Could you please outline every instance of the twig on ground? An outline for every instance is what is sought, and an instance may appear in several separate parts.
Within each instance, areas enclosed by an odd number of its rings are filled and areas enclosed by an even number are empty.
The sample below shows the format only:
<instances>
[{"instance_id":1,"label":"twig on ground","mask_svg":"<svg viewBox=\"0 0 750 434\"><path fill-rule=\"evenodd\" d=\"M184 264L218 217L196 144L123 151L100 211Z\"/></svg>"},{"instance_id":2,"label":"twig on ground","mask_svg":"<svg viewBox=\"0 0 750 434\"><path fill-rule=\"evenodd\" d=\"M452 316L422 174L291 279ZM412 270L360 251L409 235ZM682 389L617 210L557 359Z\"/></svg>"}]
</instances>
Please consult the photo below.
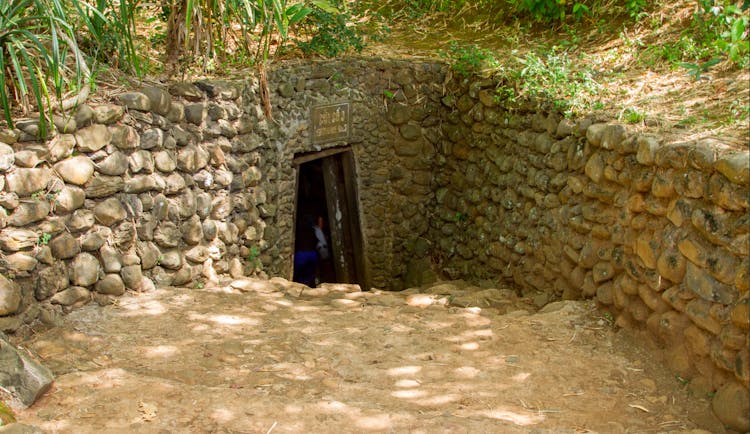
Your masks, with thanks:
<instances>
[{"instance_id":1,"label":"twig on ground","mask_svg":"<svg viewBox=\"0 0 750 434\"><path fill-rule=\"evenodd\" d=\"M274 422L271 427L267 430L266 434L270 434L277 425L277 421L274 421Z\"/></svg>"}]
</instances>

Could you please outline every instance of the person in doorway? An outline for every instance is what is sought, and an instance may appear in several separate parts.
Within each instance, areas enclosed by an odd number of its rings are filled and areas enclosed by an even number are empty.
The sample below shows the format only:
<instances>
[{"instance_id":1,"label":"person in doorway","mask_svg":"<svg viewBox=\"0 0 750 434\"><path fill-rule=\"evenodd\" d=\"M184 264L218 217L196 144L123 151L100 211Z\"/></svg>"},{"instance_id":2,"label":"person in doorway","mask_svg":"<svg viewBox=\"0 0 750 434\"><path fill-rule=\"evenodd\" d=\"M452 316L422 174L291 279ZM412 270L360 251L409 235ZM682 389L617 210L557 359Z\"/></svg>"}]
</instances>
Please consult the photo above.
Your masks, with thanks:
<instances>
[{"instance_id":1,"label":"person in doorway","mask_svg":"<svg viewBox=\"0 0 750 434\"><path fill-rule=\"evenodd\" d=\"M312 215L306 214L300 220L297 226L295 247L293 280L311 287L316 286L319 274L319 265L321 260L327 260L330 256L328 248L328 244L323 231L323 217L313 218Z\"/></svg>"}]
</instances>

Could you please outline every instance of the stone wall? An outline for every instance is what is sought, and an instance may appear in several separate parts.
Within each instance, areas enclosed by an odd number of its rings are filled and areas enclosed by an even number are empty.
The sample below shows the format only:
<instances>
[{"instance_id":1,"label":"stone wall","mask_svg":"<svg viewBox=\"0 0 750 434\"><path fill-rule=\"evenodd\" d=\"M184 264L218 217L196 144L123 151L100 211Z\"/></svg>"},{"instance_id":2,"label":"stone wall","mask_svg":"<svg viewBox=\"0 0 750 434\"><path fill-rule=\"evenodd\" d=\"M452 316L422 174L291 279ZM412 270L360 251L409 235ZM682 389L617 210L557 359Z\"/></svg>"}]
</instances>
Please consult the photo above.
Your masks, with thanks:
<instances>
[{"instance_id":1,"label":"stone wall","mask_svg":"<svg viewBox=\"0 0 750 434\"><path fill-rule=\"evenodd\" d=\"M618 326L647 328L665 348L670 367L703 396L715 393L714 409L725 424L743 432L749 429L747 416L739 413L747 403L747 387L750 379L748 349L750 288L748 252L750 245L749 189L750 156L747 150L733 150L714 140L669 144L660 143L659 138L629 133L623 126L586 119L571 121L533 109L510 112L497 105L492 81L456 81L442 100L450 111L442 128L446 139L436 160L436 219L432 222L431 239L437 242L443 270L452 277L475 280L506 278L541 300L592 298L615 316Z\"/></svg>"},{"instance_id":2,"label":"stone wall","mask_svg":"<svg viewBox=\"0 0 750 434\"><path fill-rule=\"evenodd\" d=\"M152 86L119 95L112 103L80 106L71 116L55 118L56 132L42 139L37 121L18 121L16 130L0 129L0 330L12 331L38 320L53 323L60 313L93 300L106 304L126 290L145 291L157 286L184 285L198 287L217 280L217 275L262 273L291 278L296 170L292 163L295 154L349 145L355 158L369 284L381 287L397 286L404 271L402 256L409 254L414 240L427 234L426 209L431 200L430 172L434 146L425 137L437 138L439 99L436 83L443 83L446 67L431 63L349 60L307 64L268 72L273 120L265 118L257 77L233 82L221 81L174 84L167 89ZM348 141L312 145L309 135L310 106L348 101L352 108L352 134Z\"/></svg>"},{"instance_id":3,"label":"stone wall","mask_svg":"<svg viewBox=\"0 0 750 434\"><path fill-rule=\"evenodd\" d=\"M440 93L447 69L445 65L416 62L350 59L345 61L310 63L269 73L276 122L272 126L276 146L263 147L263 153L276 153L276 159L261 167L278 193L275 204L278 209L275 224L279 237L265 262L273 274L285 276L290 268L295 171L290 162L295 154L321 150L346 144L351 146L356 165L361 224L365 245L365 257L368 286L401 290L408 265L414 257L424 261L428 256L426 237L429 229L428 218L433 199L432 186L432 163L440 133L440 118L442 111ZM334 142L316 146L310 143L308 118L311 106L342 102L351 102L352 135L347 143Z\"/></svg>"},{"instance_id":4,"label":"stone wall","mask_svg":"<svg viewBox=\"0 0 750 434\"><path fill-rule=\"evenodd\" d=\"M498 105L492 80L451 79L446 66L428 62L348 59L295 65L268 71L272 119L265 118L258 79L174 84L167 89L148 87L121 95L112 103L79 107L72 117L55 119L57 134L40 140L37 122L21 121L15 130L0 130L0 329L11 332L35 321L54 323L60 313L93 300L105 304L126 291L173 285L201 286L217 279L217 274L262 274L291 278L296 170L291 160L299 154L349 145L354 158L368 287L400 289L425 283L438 273L453 279L511 281L540 304L553 299L593 298L614 315L619 326L647 328L667 350L669 365L699 393L716 393L717 413L727 425L743 427L747 420L720 414L724 403L748 392L749 277L748 151L736 152L713 140L663 145L657 137L631 134L621 125L558 118L532 106L511 112ZM310 106L349 102L352 115L351 137L347 140L313 144L310 138Z\"/></svg>"}]
</instances>

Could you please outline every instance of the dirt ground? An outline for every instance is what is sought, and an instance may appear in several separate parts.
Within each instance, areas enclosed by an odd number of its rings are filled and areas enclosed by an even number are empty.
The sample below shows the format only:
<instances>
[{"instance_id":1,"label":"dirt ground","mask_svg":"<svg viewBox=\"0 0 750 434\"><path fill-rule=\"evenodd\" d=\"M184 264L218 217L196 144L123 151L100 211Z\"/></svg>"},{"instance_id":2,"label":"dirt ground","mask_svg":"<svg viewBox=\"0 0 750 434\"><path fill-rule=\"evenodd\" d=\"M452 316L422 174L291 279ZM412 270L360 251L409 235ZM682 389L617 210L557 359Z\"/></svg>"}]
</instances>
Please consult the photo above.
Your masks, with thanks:
<instances>
[{"instance_id":1,"label":"dirt ground","mask_svg":"<svg viewBox=\"0 0 750 434\"><path fill-rule=\"evenodd\" d=\"M88 305L69 314L62 327L35 335L19 345L31 350L57 375L53 388L32 407L17 413L19 421L55 433L302 433L355 432L434 433L600 433L701 432L698 428L717 429L706 401L692 397L661 363L646 356L644 344L625 331L615 331L590 302L558 302L535 312L528 300L511 298L480 307L451 307L455 295L439 295L440 287L428 291L436 294L357 292L347 284L311 289L281 279L263 280L244 279L220 287L201 289L163 288L151 293L131 293L110 306Z\"/></svg>"}]
</instances>

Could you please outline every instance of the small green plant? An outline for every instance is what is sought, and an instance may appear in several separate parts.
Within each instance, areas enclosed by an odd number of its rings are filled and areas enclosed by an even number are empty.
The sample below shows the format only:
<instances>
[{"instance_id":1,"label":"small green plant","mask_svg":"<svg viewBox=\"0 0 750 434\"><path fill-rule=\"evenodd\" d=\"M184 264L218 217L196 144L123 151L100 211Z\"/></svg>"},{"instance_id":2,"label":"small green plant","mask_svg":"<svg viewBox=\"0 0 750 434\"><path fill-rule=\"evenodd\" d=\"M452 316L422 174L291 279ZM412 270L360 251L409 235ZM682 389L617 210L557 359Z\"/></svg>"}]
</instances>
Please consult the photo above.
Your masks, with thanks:
<instances>
[{"instance_id":1,"label":"small green plant","mask_svg":"<svg viewBox=\"0 0 750 434\"><path fill-rule=\"evenodd\" d=\"M480 48L474 44L464 45L455 41L451 41L447 52L441 50L440 57L447 58L451 61L453 70L464 77L480 73L486 69L496 68L500 63L489 50Z\"/></svg>"},{"instance_id":2,"label":"small green plant","mask_svg":"<svg viewBox=\"0 0 750 434\"><path fill-rule=\"evenodd\" d=\"M261 265L260 260L260 250L257 246L253 246L249 248L249 253L247 258L247 262L252 266L254 270L260 268Z\"/></svg>"},{"instance_id":3,"label":"small green plant","mask_svg":"<svg viewBox=\"0 0 750 434\"><path fill-rule=\"evenodd\" d=\"M625 7L628 14L631 18L638 20L646 15L643 11L647 5L646 0L625 0Z\"/></svg>"},{"instance_id":4,"label":"small green plant","mask_svg":"<svg viewBox=\"0 0 750 434\"><path fill-rule=\"evenodd\" d=\"M196 289L203 289L204 287L204 283L202 281L198 281L195 286Z\"/></svg>"},{"instance_id":5,"label":"small green plant","mask_svg":"<svg viewBox=\"0 0 750 434\"><path fill-rule=\"evenodd\" d=\"M520 69L505 74L507 80L515 84L516 94L523 97L539 99L543 102L549 102L553 108L563 113L567 116L582 112L587 111L595 98L601 96L602 88L593 78L594 72L589 68L577 67L566 51L558 52L556 46L541 55L532 52L527 54L524 58L517 59L521 65Z\"/></svg>"},{"instance_id":6,"label":"small green plant","mask_svg":"<svg viewBox=\"0 0 750 434\"><path fill-rule=\"evenodd\" d=\"M645 119L645 114L633 108L627 108L624 112L624 119L627 123L632 124L637 124L643 122Z\"/></svg>"},{"instance_id":7,"label":"small green plant","mask_svg":"<svg viewBox=\"0 0 750 434\"><path fill-rule=\"evenodd\" d=\"M51 240L52 236L50 233L44 232L39 237L37 243L39 246L43 246L48 245L49 241Z\"/></svg>"},{"instance_id":8,"label":"small green plant","mask_svg":"<svg viewBox=\"0 0 750 434\"><path fill-rule=\"evenodd\" d=\"M161 265L161 263L162 263L164 259L164 255L159 255L157 258L157 262L156 260L157 265Z\"/></svg>"},{"instance_id":9,"label":"small green plant","mask_svg":"<svg viewBox=\"0 0 750 434\"><path fill-rule=\"evenodd\" d=\"M678 65L688 70L687 75L691 77L697 81L702 78L702 74L707 72L714 66L720 63L723 60L719 58L715 58L699 64L682 62Z\"/></svg>"},{"instance_id":10,"label":"small green plant","mask_svg":"<svg viewBox=\"0 0 750 434\"><path fill-rule=\"evenodd\" d=\"M604 320L611 326L614 324L614 318L611 312L605 312L603 315Z\"/></svg>"},{"instance_id":11,"label":"small green plant","mask_svg":"<svg viewBox=\"0 0 750 434\"><path fill-rule=\"evenodd\" d=\"M389 99L394 99L395 97L395 93L389 90L383 90L383 96Z\"/></svg>"}]
</instances>

